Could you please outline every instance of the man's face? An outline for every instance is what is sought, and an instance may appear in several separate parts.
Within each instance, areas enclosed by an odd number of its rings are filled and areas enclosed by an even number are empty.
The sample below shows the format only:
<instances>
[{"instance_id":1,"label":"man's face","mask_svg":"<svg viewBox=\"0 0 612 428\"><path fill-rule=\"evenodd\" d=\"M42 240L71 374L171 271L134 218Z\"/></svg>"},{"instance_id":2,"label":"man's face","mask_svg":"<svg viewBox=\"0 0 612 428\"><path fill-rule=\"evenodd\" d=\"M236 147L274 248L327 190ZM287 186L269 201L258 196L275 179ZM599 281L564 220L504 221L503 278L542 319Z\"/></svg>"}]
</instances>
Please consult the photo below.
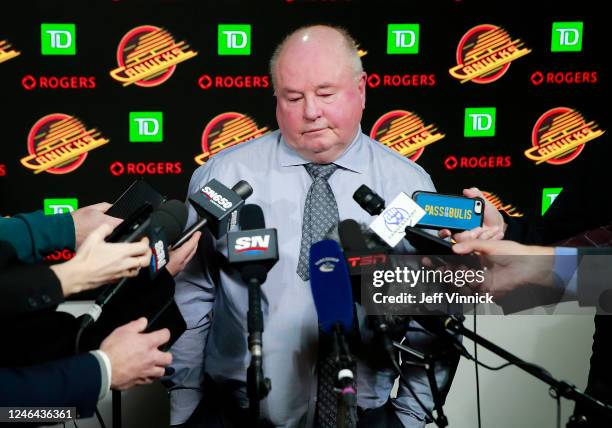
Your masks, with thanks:
<instances>
[{"instance_id":1,"label":"man's face","mask_svg":"<svg viewBox=\"0 0 612 428\"><path fill-rule=\"evenodd\" d=\"M277 99L276 114L278 124L286 143L305 159L317 163L332 163L340 156L355 137L365 105L365 92L366 76L364 72L357 76L350 65L346 52L338 52L338 48L323 46L313 49L313 44L306 46L297 46L294 50L290 44L280 56L276 69L276 95Z\"/></svg>"}]
</instances>

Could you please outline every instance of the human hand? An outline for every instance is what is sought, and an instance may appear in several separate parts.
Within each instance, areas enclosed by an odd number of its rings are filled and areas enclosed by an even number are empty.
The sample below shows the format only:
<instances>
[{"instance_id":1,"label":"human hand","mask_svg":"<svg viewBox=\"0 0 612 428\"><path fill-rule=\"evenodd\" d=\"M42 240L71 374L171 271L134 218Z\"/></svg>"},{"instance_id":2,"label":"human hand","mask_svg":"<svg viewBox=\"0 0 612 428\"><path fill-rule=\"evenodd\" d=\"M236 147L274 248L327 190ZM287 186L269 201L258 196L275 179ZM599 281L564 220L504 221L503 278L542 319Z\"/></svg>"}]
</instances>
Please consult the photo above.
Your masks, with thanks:
<instances>
[{"instance_id":1,"label":"human hand","mask_svg":"<svg viewBox=\"0 0 612 428\"><path fill-rule=\"evenodd\" d=\"M72 259L66 262L51 266L51 268L59 279L65 296L113 282L122 277L131 277L137 275L139 268L149 266L151 254L147 238L143 238L140 242L132 243L108 243L103 240L112 232L111 226L104 224L93 231L83 243Z\"/></svg>"},{"instance_id":2,"label":"human hand","mask_svg":"<svg viewBox=\"0 0 612 428\"><path fill-rule=\"evenodd\" d=\"M475 253L480 255L482 265L486 266L485 281L479 285L479 291L489 292L496 298L502 298L512 291L521 287L537 285L542 286L553 287L554 248L538 246L529 246L506 240L488 240L476 239L466 241L453 245L453 251L457 254L466 254Z\"/></svg>"},{"instance_id":3,"label":"human hand","mask_svg":"<svg viewBox=\"0 0 612 428\"><path fill-rule=\"evenodd\" d=\"M91 232L97 228L102 224L108 224L113 229L124 220L104 214L111 206L111 204L104 202L97 204L86 206L72 212L71 214L73 219L75 230L75 247L77 250Z\"/></svg>"},{"instance_id":4,"label":"human hand","mask_svg":"<svg viewBox=\"0 0 612 428\"><path fill-rule=\"evenodd\" d=\"M477 239L488 240L502 240L507 226L501 214L494 205L489 202L481 191L475 187L467 189L463 189L463 195L470 198L479 197L485 201L483 216L483 225L474 229L457 233L453 235L448 229L441 229L438 234L441 238L446 238L452 235L452 237L456 242L460 242Z\"/></svg>"},{"instance_id":5,"label":"human hand","mask_svg":"<svg viewBox=\"0 0 612 428\"><path fill-rule=\"evenodd\" d=\"M111 381L111 388L119 390L125 390L135 385L148 384L164 375L164 367L172 363L172 355L168 352L162 352L158 348L170 340L170 333L168 329L163 329L148 333L143 333L147 325L147 318L140 318L114 330L101 344L100 349L110 358L112 370Z\"/></svg>"},{"instance_id":6,"label":"human hand","mask_svg":"<svg viewBox=\"0 0 612 428\"><path fill-rule=\"evenodd\" d=\"M170 250L169 255L169 260L166 266L166 268L171 275L175 276L185 268L186 264L190 261L197 251L198 243L202 233L198 231L191 236L191 238L178 248Z\"/></svg>"}]
</instances>

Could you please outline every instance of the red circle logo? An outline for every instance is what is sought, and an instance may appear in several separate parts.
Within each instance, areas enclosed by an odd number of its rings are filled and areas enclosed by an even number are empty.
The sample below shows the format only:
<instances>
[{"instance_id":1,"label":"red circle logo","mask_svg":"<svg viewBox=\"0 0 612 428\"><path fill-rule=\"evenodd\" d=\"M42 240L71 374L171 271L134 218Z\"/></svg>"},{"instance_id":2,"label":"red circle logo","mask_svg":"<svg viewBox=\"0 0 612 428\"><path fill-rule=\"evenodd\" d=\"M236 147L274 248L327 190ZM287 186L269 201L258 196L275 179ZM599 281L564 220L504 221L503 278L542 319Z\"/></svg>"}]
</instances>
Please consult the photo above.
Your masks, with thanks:
<instances>
[{"instance_id":1,"label":"red circle logo","mask_svg":"<svg viewBox=\"0 0 612 428\"><path fill-rule=\"evenodd\" d=\"M414 151L401 151L394 147L398 143L404 143L409 140L411 135L414 135L426 130L425 125L418 115L408 111L400 110L394 110L383 115L375 122L370 133L370 137L384 144L388 147L393 149L403 156L415 161L421 156L425 148L421 147ZM392 135L399 137L396 132L401 129L404 130L404 138L395 139L392 143L385 140ZM405 148L405 143L401 145Z\"/></svg>"},{"instance_id":2,"label":"red circle logo","mask_svg":"<svg viewBox=\"0 0 612 428\"><path fill-rule=\"evenodd\" d=\"M456 58L457 64L463 65L469 61L469 57L473 56L477 56L485 50L489 45L497 46L511 44L512 40L508 33L500 27L489 24L483 24L474 27L467 31L461 39L458 45L456 53ZM480 84L486 84L494 82L503 76L507 71L511 63L506 63L478 77L471 79L472 82Z\"/></svg>"},{"instance_id":3,"label":"red circle logo","mask_svg":"<svg viewBox=\"0 0 612 428\"><path fill-rule=\"evenodd\" d=\"M257 124L250 118L243 114L235 112L227 112L218 115L211 120L206 126L202 134L201 141L202 149L204 153L210 153L211 156L224 149L246 141L238 139L232 138L227 141L223 138L227 133L227 127L233 125L240 126L242 130L241 134L251 134L258 131Z\"/></svg>"},{"instance_id":4,"label":"red circle logo","mask_svg":"<svg viewBox=\"0 0 612 428\"><path fill-rule=\"evenodd\" d=\"M542 146L545 142L551 138L555 138L555 134L562 128L564 119L559 116L574 113L574 117L569 119L567 125L573 128L580 127L586 125L584 118L579 113L572 109L567 107L556 107L545 112L537 121L533 128L531 140L532 146L538 148ZM583 150L585 146L582 144L559 157L547 160L545 162L552 165L561 165L569 163L577 157Z\"/></svg>"},{"instance_id":5,"label":"red circle logo","mask_svg":"<svg viewBox=\"0 0 612 428\"><path fill-rule=\"evenodd\" d=\"M154 46L159 49L163 49L163 46L172 46L175 42L174 38L165 30L155 26L149 25L144 25L135 28L126 33L119 43L117 50L117 62L120 67L126 67L126 63L133 61L135 56L138 56L139 52L146 55L148 46ZM143 87L151 87L160 85L170 78L176 69L176 65L171 66L161 70L155 74L134 82L135 85Z\"/></svg>"},{"instance_id":6,"label":"red circle logo","mask_svg":"<svg viewBox=\"0 0 612 428\"><path fill-rule=\"evenodd\" d=\"M66 114L60 113L55 113L43 117L36 122L32 127L28 135L27 144L28 153L31 155L42 155L55 143L63 139L74 139L87 135L85 125L77 119ZM87 152L68 159L58 166L46 169L46 172L53 174L66 174L72 172L82 165L87 156Z\"/></svg>"}]
</instances>

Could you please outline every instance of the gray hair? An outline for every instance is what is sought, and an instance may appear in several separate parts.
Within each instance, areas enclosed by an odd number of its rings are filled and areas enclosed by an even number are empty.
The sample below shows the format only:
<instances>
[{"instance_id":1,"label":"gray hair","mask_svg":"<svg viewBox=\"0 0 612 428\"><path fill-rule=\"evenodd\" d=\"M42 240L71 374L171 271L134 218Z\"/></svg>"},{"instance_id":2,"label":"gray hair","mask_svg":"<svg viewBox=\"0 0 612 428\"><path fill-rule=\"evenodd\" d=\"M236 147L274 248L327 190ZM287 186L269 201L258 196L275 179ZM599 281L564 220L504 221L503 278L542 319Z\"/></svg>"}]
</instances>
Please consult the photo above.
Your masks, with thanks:
<instances>
[{"instance_id":1,"label":"gray hair","mask_svg":"<svg viewBox=\"0 0 612 428\"><path fill-rule=\"evenodd\" d=\"M342 44L345 49L355 76L359 76L363 71L363 67L361 59L358 52L357 44L354 38L349 34L347 30L339 26L325 25L306 25L308 26L303 26L293 31L285 37L281 43L276 47L269 63L269 71L272 78L272 84L275 91L276 85L276 76L275 71L279 58L287 43L291 37L298 33L314 27L320 26L332 29L339 33L342 39Z\"/></svg>"}]
</instances>

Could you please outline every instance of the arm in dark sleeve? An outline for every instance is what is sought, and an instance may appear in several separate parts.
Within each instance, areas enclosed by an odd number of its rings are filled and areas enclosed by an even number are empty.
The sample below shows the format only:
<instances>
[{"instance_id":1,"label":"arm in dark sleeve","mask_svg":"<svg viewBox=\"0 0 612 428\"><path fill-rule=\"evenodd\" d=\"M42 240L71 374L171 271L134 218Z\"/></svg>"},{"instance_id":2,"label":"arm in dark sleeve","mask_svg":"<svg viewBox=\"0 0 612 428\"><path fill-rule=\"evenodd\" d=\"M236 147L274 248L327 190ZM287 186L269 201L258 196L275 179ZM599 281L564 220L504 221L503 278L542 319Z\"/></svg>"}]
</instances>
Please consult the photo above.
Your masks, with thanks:
<instances>
[{"instance_id":1,"label":"arm in dark sleeve","mask_svg":"<svg viewBox=\"0 0 612 428\"><path fill-rule=\"evenodd\" d=\"M0 274L0 313L6 316L35 311L54 307L65 300L60 281L48 265L43 264L29 265L23 265L16 260L15 251L12 246L0 240L1 267Z\"/></svg>"},{"instance_id":2,"label":"arm in dark sleeve","mask_svg":"<svg viewBox=\"0 0 612 428\"><path fill-rule=\"evenodd\" d=\"M612 248L601 248L578 248L578 271L576 276L577 284L577 295L578 301L581 306L596 306L598 313L607 314L612 314L612 284L610 280L612 277Z\"/></svg>"},{"instance_id":3,"label":"arm in dark sleeve","mask_svg":"<svg viewBox=\"0 0 612 428\"><path fill-rule=\"evenodd\" d=\"M100 394L101 380L101 370L98 361L93 354L83 354L25 368L0 368L0 406L7 407L25 406L40 407L77 407L78 417L89 417L93 415Z\"/></svg>"},{"instance_id":4,"label":"arm in dark sleeve","mask_svg":"<svg viewBox=\"0 0 612 428\"><path fill-rule=\"evenodd\" d=\"M15 247L19 260L29 263L42 260L43 256L56 250L66 249L75 249L75 232L73 220L71 214L46 215L40 210L30 213L18 214L13 217L6 217L0 218L0 237Z\"/></svg>"}]
</instances>

